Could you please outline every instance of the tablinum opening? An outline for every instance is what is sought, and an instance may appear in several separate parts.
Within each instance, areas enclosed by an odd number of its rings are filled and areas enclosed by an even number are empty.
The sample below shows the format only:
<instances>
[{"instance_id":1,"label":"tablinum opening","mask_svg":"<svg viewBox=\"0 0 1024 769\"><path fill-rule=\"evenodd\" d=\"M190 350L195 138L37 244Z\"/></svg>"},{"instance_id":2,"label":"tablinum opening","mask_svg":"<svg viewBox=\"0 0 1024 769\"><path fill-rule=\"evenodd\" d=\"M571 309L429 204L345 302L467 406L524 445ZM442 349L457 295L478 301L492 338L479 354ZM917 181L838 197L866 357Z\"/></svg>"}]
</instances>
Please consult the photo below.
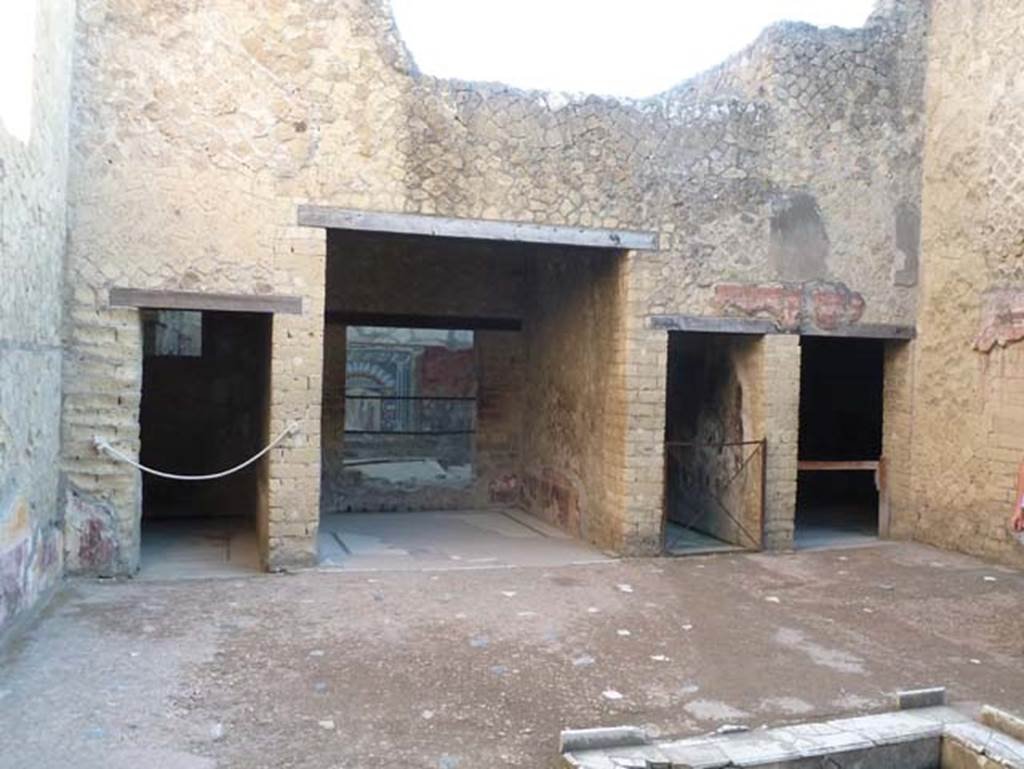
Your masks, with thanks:
<instances>
[{"instance_id":1,"label":"tablinum opening","mask_svg":"<svg viewBox=\"0 0 1024 769\"><path fill-rule=\"evenodd\" d=\"M524 263L533 249L514 243L494 243L423 236L328 229L322 418L321 530L339 524L336 514L473 509L489 506L492 475L515 474L514 445L499 456L493 441L495 418L506 435L517 422L512 387L521 376Z\"/></svg>"},{"instance_id":2,"label":"tablinum opening","mask_svg":"<svg viewBox=\"0 0 1024 769\"><path fill-rule=\"evenodd\" d=\"M618 438L616 425L601 417L615 402L613 361L621 354L621 274L625 260L620 249L443 237L437 235L328 229L325 298L324 359L321 446L320 558L335 545L324 535L347 532L353 518L368 512L383 525L388 513L522 509L571 535L589 539L609 539L618 533L609 523L620 506L605 463L616 454L606 447ZM411 475L366 481L367 471L400 469L395 462L372 464L370 460L404 456L421 469L433 467L433 476ZM429 362L428 370L457 386L422 390L422 362ZM358 541L384 550L383 538L361 533ZM429 441L436 443L428 456L412 443ZM384 344L384 336L404 334L399 344ZM405 363L395 356L403 345L409 348ZM458 468L467 482L449 482ZM383 451L385 442L402 444L401 449ZM462 457L439 456L457 448ZM452 343L451 333L465 337Z\"/></svg>"}]
</instances>

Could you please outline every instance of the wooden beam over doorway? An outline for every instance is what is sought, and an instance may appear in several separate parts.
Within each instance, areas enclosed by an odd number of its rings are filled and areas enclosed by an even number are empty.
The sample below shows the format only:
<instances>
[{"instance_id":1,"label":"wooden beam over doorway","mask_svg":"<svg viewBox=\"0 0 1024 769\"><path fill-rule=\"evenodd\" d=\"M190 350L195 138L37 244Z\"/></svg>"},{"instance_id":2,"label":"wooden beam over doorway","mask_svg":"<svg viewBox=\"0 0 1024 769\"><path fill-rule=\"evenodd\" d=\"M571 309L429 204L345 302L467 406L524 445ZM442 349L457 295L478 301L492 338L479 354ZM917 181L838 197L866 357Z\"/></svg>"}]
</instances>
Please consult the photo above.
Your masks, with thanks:
<instances>
[{"instance_id":1,"label":"wooden beam over doorway","mask_svg":"<svg viewBox=\"0 0 1024 769\"><path fill-rule=\"evenodd\" d=\"M328 310L325 314L325 323L352 326L470 330L522 331L522 321L518 318L502 317L402 314L386 313L349 312Z\"/></svg>"},{"instance_id":2,"label":"wooden beam over doorway","mask_svg":"<svg viewBox=\"0 0 1024 769\"><path fill-rule=\"evenodd\" d=\"M880 465L879 460L844 460L830 461L802 460L797 462L797 469L800 471L877 471Z\"/></svg>"},{"instance_id":3,"label":"wooden beam over doorway","mask_svg":"<svg viewBox=\"0 0 1024 769\"><path fill-rule=\"evenodd\" d=\"M705 333L718 333L759 335L780 333L777 327L771 320L745 318L710 316L670 315L654 315L646 317L648 327L661 330L682 331Z\"/></svg>"},{"instance_id":4,"label":"wooden beam over doorway","mask_svg":"<svg viewBox=\"0 0 1024 769\"><path fill-rule=\"evenodd\" d=\"M782 328L772 320L760 318L688 315L659 315L646 316L646 324L648 328L661 330L712 333L745 334L761 335L768 334L794 334L806 336L894 340L909 340L916 337L916 329L912 326L889 324L852 324L835 329L822 329L806 321L791 328Z\"/></svg>"},{"instance_id":5,"label":"wooden beam over doorway","mask_svg":"<svg viewBox=\"0 0 1024 769\"><path fill-rule=\"evenodd\" d=\"M505 221L455 218L414 214L365 211L318 205L298 205L297 222L298 226L385 233L553 245L630 250L658 250L658 237L656 232L615 229L592 228Z\"/></svg>"},{"instance_id":6,"label":"wooden beam over doorway","mask_svg":"<svg viewBox=\"0 0 1024 769\"><path fill-rule=\"evenodd\" d=\"M853 324L835 329L827 330L806 323L801 325L800 334L810 336L894 340L910 340L916 338L916 327L908 326L892 324Z\"/></svg>"},{"instance_id":7,"label":"wooden beam over doorway","mask_svg":"<svg viewBox=\"0 0 1024 769\"><path fill-rule=\"evenodd\" d=\"M302 315L302 297L298 296L267 294L235 294L112 287L109 292L108 302L110 307L125 307L158 309L293 314Z\"/></svg>"}]
</instances>

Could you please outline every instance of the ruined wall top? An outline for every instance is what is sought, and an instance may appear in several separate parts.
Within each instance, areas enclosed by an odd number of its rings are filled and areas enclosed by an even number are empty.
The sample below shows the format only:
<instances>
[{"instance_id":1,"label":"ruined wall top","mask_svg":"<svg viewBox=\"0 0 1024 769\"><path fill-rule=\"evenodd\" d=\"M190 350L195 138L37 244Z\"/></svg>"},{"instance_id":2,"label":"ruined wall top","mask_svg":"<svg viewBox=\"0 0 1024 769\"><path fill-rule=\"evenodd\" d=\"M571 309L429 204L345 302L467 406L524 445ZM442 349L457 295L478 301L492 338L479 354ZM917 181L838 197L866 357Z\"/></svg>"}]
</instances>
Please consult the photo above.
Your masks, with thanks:
<instances>
[{"instance_id":1,"label":"ruined wall top","mask_svg":"<svg viewBox=\"0 0 1024 769\"><path fill-rule=\"evenodd\" d=\"M147 256L146 282L213 289L224 284L279 288L288 281L267 260L275 229L292 224L297 200L385 211L660 231L663 252L645 261L640 285L649 312L722 312L715 286L820 283L835 297L849 291L866 299L862 309L842 298L845 313L876 321L912 322L920 189L921 99L927 4L922 0L884 2L861 30L817 29L805 24L777 23L730 60L653 98L640 100L578 97L436 78L417 72L383 0L166 2L124 4L116 0L81 0L76 61L72 189L80 256L104 263L107 277L136 273L138 264L120 248L129 218Z\"/></svg>"}]
</instances>

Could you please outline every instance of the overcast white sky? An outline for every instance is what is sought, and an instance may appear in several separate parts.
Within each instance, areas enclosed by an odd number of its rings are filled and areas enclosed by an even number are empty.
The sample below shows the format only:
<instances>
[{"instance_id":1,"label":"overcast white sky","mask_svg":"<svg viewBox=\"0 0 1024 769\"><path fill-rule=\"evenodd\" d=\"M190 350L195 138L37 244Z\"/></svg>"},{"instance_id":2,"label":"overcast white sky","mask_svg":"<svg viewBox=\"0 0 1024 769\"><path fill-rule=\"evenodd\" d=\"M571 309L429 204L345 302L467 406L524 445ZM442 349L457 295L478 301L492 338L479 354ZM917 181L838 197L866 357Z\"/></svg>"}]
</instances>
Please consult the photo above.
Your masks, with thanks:
<instances>
[{"instance_id":1,"label":"overcast white sky","mask_svg":"<svg viewBox=\"0 0 1024 769\"><path fill-rule=\"evenodd\" d=\"M36 0L0 0L0 124L12 135L24 141L28 141L31 125L32 91L32 58L35 36Z\"/></svg>"},{"instance_id":2,"label":"overcast white sky","mask_svg":"<svg viewBox=\"0 0 1024 769\"><path fill-rule=\"evenodd\" d=\"M476 80L494 80L525 88L636 97L650 96L716 64L754 40L765 26L780 19L807 21L818 26L861 27L877 0L391 0L400 32L421 70L430 75Z\"/></svg>"},{"instance_id":3,"label":"overcast white sky","mask_svg":"<svg viewBox=\"0 0 1024 769\"><path fill-rule=\"evenodd\" d=\"M421 70L434 76L499 81L524 88L641 97L653 95L725 59L752 41L765 26L779 19L803 20L819 26L862 26L877 0L391 0L400 31ZM17 137L27 141L31 130L32 84L32 56L37 0L0 0L0 124Z\"/></svg>"}]
</instances>

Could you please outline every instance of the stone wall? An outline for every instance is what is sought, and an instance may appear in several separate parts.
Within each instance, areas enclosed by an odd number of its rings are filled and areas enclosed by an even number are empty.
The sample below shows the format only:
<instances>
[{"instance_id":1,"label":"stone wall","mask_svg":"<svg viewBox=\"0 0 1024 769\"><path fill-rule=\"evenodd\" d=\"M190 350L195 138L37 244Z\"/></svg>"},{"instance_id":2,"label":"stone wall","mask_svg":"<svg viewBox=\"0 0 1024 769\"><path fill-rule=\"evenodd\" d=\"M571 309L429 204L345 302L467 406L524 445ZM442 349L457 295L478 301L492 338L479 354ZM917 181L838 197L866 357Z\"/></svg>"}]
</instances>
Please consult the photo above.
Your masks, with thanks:
<instances>
[{"instance_id":1,"label":"stone wall","mask_svg":"<svg viewBox=\"0 0 1024 769\"><path fill-rule=\"evenodd\" d=\"M879 498L879 534L884 537L892 536L894 530L892 518L894 510L900 510L900 519L897 523L906 533L914 516L910 489L912 462L913 396L913 345L908 342L891 342L885 345L883 365L882 457L884 461L880 471Z\"/></svg>"},{"instance_id":2,"label":"stone wall","mask_svg":"<svg viewBox=\"0 0 1024 769\"><path fill-rule=\"evenodd\" d=\"M511 506L518 502L519 476L523 455L521 447L524 414L526 410L525 391L526 366L523 334L519 332L486 330L475 332L476 361L478 380L476 433L474 437L474 470L476 482L475 505Z\"/></svg>"},{"instance_id":3,"label":"stone wall","mask_svg":"<svg viewBox=\"0 0 1024 769\"><path fill-rule=\"evenodd\" d=\"M892 533L1021 565L1024 561L1024 546L1015 540L1007 526L1012 511L1019 463L1024 459L1024 267L1024 130L1024 78L1018 65L1024 55L1024 7L1005 0L952 0L934 4L929 50L921 255L922 279L918 332L909 367L902 364L899 382L912 393L908 410L904 406L902 429L909 433L910 451L892 491Z\"/></svg>"},{"instance_id":4,"label":"stone wall","mask_svg":"<svg viewBox=\"0 0 1024 769\"><path fill-rule=\"evenodd\" d=\"M768 440L765 476L764 544L766 548L774 550L792 549L794 535L798 455L801 351L798 336L766 336L763 341L762 380L764 385L763 400L765 431Z\"/></svg>"},{"instance_id":5,"label":"stone wall","mask_svg":"<svg viewBox=\"0 0 1024 769\"><path fill-rule=\"evenodd\" d=\"M442 296L448 314L534 318L521 347L499 331L480 353L480 365L504 370L486 397L496 430L489 438L487 498L518 499L594 541L634 553L656 548L662 513L666 336L650 324L652 314L721 315L770 319L780 330L846 331L862 323L918 324L917 342L887 349L884 439L891 532L1018 563L1022 549L1006 528L1018 464L1023 456L1024 238L1021 233L1024 82L1012 65L1023 54L1024 13L1008 0L883 0L863 30L840 30L779 23L725 63L652 99L633 101L521 91L498 85L439 80L417 73L381 0L307 0L300 14L273 0L230 0L206 4L80 0L60 0L39 3L32 133L25 142L1 127L3 283L0 294L0 625L44 593L60 569L62 544L70 570L104 574L130 573L137 567L141 486L139 474L94 452L96 434L138 452L142 340L139 312L108 306L112 286L303 296L303 314L273 319L269 434L296 420L302 430L269 455L263 559L271 569L312 561L319 506L323 334L328 244L324 231L295 227L296 205L308 202L362 209L657 231L661 247L656 252L537 260L532 278L524 272L529 255L507 250L454 273L447 250L479 247L434 243L430 258L442 266L432 283L375 283L373 261L351 263L377 295L399 295L407 314ZM765 527L769 547L791 543L800 351L793 335L763 341L764 421L769 447ZM547 425L505 378L522 371ZM559 315L558 302L581 307L589 325ZM57 504L57 433L66 483ZM555 286L559 269L580 279L579 286ZM67 251L63 314L59 302L64 245ZM486 306L474 300L473 286L490 289ZM559 449L551 437L561 431L574 438ZM586 413L603 415L588 435Z\"/></svg>"},{"instance_id":6,"label":"stone wall","mask_svg":"<svg viewBox=\"0 0 1024 769\"><path fill-rule=\"evenodd\" d=\"M68 119L71 67L70 54L73 25L73 3L67 0L36 3L34 59L25 62L25 72L5 71L4 78L31 77L31 124L27 137L15 135L0 121L0 636L11 626L13 619L46 595L62 572L62 533L57 506L59 459L61 352L61 281L65 250Z\"/></svg>"},{"instance_id":7,"label":"stone wall","mask_svg":"<svg viewBox=\"0 0 1024 769\"><path fill-rule=\"evenodd\" d=\"M605 436L589 452L588 484L607 512L590 537L635 551L657 548L662 515L665 334L647 327L649 314L678 313L767 317L786 329L796 321L836 330L859 322L912 324L915 310L917 200L920 196L921 96L926 15L923 0L886 0L863 30L817 30L806 25L776 24L740 55L656 98L639 101L581 98L436 79L418 74L380 0L308 0L299 12L274 0L230 0L204 4L141 2L127 11L118 0L80 0L76 43L72 156L64 460L71 568L102 573L131 571L136 564L140 481L134 472L97 456L89 442L100 431L129 451L137 451L140 342L137 312L107 307L110 286L304 295L304 315L274 318L271 434L296 419L304 430L271 455L267 562L273 567L310 561L318 510L320 384L325 245L323 231L294 227L298 202L375 210L658 231L660 251L626 256L615 279L621 312L609 332ZM104 548L83 548L81 532L95 532Z\"/></svg>"},{"instance_id":8,"label":"stone wall","mask_svg":"<svg viewBox=\"0 0 1024 769\"><path fill-rule=\"evenodd\" d=\"M925 15L921 3L892 3L862 30L816 30L805 25L781 24L768 29L751 48L713 70L654 99L636 102L589 98L579 101L476 84L439 82L420 77L410 103L415 187L443 188L441 213L658 230L662 249L636 261L637 311L764 316L786 328L791 311L826 329L858 322L913 323L914 299L914 214L920 191L920 118Z\"/></svg>"}]
</instances>

